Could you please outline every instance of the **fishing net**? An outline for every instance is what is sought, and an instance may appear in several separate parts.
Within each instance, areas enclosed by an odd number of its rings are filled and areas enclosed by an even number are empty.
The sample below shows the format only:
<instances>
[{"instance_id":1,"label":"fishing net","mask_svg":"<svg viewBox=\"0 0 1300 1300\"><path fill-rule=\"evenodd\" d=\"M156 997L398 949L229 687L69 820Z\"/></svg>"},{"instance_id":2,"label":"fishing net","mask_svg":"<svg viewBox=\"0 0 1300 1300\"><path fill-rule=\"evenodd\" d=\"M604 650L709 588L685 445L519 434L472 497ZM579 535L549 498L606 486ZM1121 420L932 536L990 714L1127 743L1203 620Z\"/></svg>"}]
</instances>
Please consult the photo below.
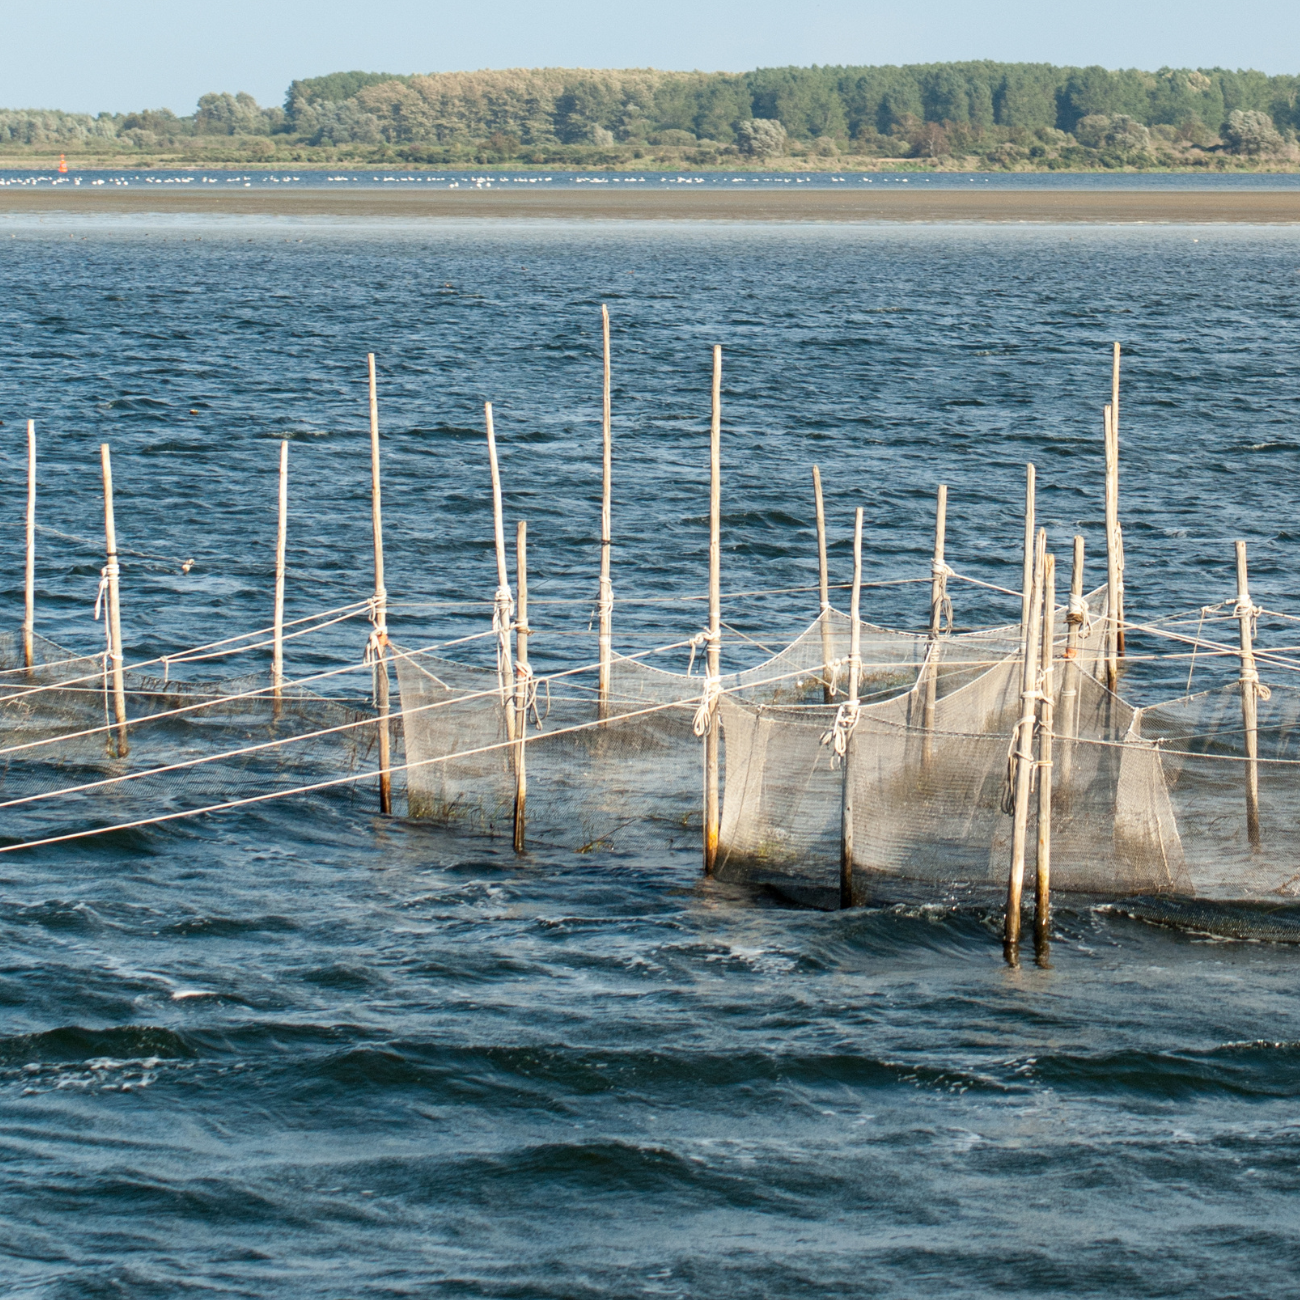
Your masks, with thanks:
<instances>
[{"instance_id":1,"label":"fishing net","mask_svg":"<svg viewBox=\"0 0 1300 1300\"><path fill-rule=\"evenodd\" d=\"M121 755L102 656L79 656L38 635L33 638L33 667L26 668L21 637L0 633L0 799L10 843L77 833L89 827L157 820L216 804L263 798L362 771L373 763L378 733L364 701L326 699L298 686L286 686L275 700L267 671L223 678L180 681L133 670L125 673L128 753ZM336 795L351 799L354 788L345 780Z\"/></svg>"}]
</instances>

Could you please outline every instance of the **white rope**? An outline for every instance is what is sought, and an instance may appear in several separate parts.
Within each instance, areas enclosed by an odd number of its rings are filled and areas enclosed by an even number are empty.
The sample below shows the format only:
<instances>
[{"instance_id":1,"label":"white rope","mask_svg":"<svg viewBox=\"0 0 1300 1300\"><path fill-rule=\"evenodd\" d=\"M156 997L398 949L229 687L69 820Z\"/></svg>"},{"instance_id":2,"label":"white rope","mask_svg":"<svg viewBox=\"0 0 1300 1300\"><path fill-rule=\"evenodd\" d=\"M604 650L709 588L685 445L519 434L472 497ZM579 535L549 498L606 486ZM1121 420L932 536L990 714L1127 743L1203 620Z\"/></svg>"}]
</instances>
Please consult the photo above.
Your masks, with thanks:
<instances>
[{"instance_id":1,"label":"white rope","mask_svg":"<svg viewBox=\"0 0 1300 1300\"><path fill-rule=\"evenodd\" d=\"M713 676L706 676L704 684L704 690L693 723L694 734L701 738L708 735L713 728L716 709L721 693L721 678Z\"/></svg>"},{"instance_id":2,"label":"white rope","mask_svg":"<svg viewBox=\"0 0 1300 1300\"><path fill-rule=\"evenodd\" d=\"M820 744L824 746L828 745L832 747L833 753L831 764L833 769L842 764L848 752L849 739L858 724L860 707L858 701L852 699L840 705L830 729L821 736Z\"/></svg>"},{"instance_id":3,"label":"white rope","mask_svg":"<svg viewBox=\"0 0 1300 1300\"><path fill-rule=\"evenodd\" d=\"M1084 596L1071 593L1069 597L1066 619L1067 624L1080 627L1081 635L1086 637L1091 629L1091 611L1087 600Z\"/></svg>"},{"instance_id":4,"label":"white rope","mask_svg":"<svg viewBox=\"0 0 1300 1300\"><path fill-rule=\"evenodd\" d=\"M503 705L507 701L512 685L507 679L507 672L510 660L509 636L514 610L514 602L509 587L501 586L495 592L493 610L492 627L497 639L497 670L499 694Z\"/></svg>"},{"instance_id":5,"label":"white rope","mask_svg":"<svg viewBox=\"0 0 1300 1300\"><path fill-rule=\"evenodd\" d=\"M710 637L710 632L707 628L687 640L690 650L690 656L686 675L690 676L693 670L694 661L697 651L707 645Z\"/></svg>"},{"instance_id":6,"label":"white rope","mask_svg":"<svg viewBox=\"0 0 1300 1300\"><path fill-rule=\"evenodd\" d=\"M939 623L946 621L949 632L953 631L953 607L947 589L947 578L956 576L955 571L943 561L931 559L931 576L939 581L939 592L937 602L939 613ZM932 621L935 615L932 609Z\"/></svg>"}]
</instances>

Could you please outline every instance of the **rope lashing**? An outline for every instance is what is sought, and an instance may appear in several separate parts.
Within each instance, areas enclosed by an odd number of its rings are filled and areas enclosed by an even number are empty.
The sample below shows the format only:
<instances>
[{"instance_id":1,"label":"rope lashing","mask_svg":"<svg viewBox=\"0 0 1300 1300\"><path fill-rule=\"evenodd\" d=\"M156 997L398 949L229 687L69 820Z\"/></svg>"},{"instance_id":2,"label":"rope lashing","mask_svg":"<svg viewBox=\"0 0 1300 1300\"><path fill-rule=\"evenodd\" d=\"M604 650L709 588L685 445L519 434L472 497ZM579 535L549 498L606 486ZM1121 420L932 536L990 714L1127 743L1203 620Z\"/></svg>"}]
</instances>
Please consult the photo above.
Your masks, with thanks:
<instances>
[{"instance_id":1,"label":"rope lashing","mask_svg":"<svg viewBox=\"0 0 1300 1300\"><path fill-rule=\"evenodd\" d=\"M1262 608L1253 604L1248 592L1241 598L1233 603L1232 618L1238 620L1249 617L1250 623L1250 635L1253 640L1256 635L1257 629L1257 622L1259 615L1265 612Z\"/></svg>"},{"instance_id":2,"label":"rope lashing","mask_svg":"<svg viewBox=\"0 0 1300 1300\"><path fill-rule=\"evenodd\" d=\"M1261 682L1257 671L1251 667L1242 671L1240 678L1243 693L1248 690L1253 689L1258 698L1264 700L1271 699L1271 689Z\"/></svg>"},{"instance_id":3,"label":"rope lashing","mask_svg":"<svg viewBox=\"0 0 1300 1300\"><path fill-rule=\"evenodd\" d=\"M702 738L708 735L712 730L718 702L721 695L721 677L707 676L705 680L701 702L696 712L693 723L693 731L696 736Z\"/></svg>"},{"instance_id":4,"label":"rope lashing","mask_svg":"<svg viewBox=\"0 0 1300 1300\"><path fill-rule=\"evenodd\" d=\"M116 561L111 560L102 568L94 606L93 616L95 621L99 620L102 606L104 606L104 626L106 642L102 658L103 695L106 727L109 722L109 662L112 657L112 641L111 622L104 598L109 586L110 580L120 578L120 567Z\"/></svg>"},{"instance_id":5,"label":"rope lashing","mask_svg":"<svg viewBox=\"0 0 1300 1300\"><path fill-rule=\"evenodd\" d=\"M611 617L614 603L614 596L612 582L605 578L600 584L600 592L598 600L598 613L603 621Z\"/></svg>"},{"instance_id":6,"label":"rope lashing","mask_svg":"<svg viewBox=\"0 0 1300 1300\"><path fill-rule=\"evenodd\" d=\"M825 746L830 745L833 751L832 769L843 763L848 751L849 738L855 729L859 719L859 705L857 701L847 701L838 707L835 718L830 729L821 736L820 743Z\"/></svg>"},{"instance_id":7,"label":"rope lashing","mask_svg":"<svg viewBox=\"0 0 1300 1300\"><path fill-rule=\"evenodd\" d=\"M695 636L690 638L687 643L690 649L690 656L687 671L687 676L691 675L695 658L697 651L707 645L710 637L710 631L706 628Z\"/></svg>"},{"instance_id":8,"label":"rope lashing","mask_svg":"<svg viewBox=\"0 0 1300 1300\"><path fill-rule=\"evenodd\" d=\"M1006 815L1014 815L1018 762L1025 762L1037 766L1032 751L1034 734L1037 728L1037 715L1033 705L1049 698L1041 689L1020 692L1024 710L1018 723L1013 731L1008 748L1007 764L1001 804L1002 810Z\"/></svg>"},{"instance_id":9,"label":"rope lashing","mask_svg":"<svg viewBox=\"0 0 1300 1300\"><path fill-rule=\"evenodd\" d=\"M945 622L950 633L953 627L953 610L951 600L947 588L947 578L956 576L955 571L943 561L931 560L931 567L932 578L938 579L940 585L938 598L936 602L939 608L939 623ZM932 619L934 613L932 608Z\"/></svg>"},{"instance_id":10,"label":"rope lashing","mask_svg":"<svg viewBox=\"0 0 1300 1300\"><path fill-rule=\"evenodd\" d=\"M1071 593L1069 597L1066 619L1067 624L1079 627L1083 636L1087 636L1091 628L1091 612L1089 604L1084 596Z\"/></svg>"},{"instance_id":11,"label":"rope lashing","mask_svg":"<svg viewBox=\"0 0 1300 1300\"><path fill-rule=\"evenodd\" d=\"M514 602L509 587L501 586L495 591L493 611L492 627L497 639L497 668L498 684L502 702L506 701L509 691L509 684L506 679L506 668L509 662L509 636L514 610Z\"/></svg>"}]
</instances>

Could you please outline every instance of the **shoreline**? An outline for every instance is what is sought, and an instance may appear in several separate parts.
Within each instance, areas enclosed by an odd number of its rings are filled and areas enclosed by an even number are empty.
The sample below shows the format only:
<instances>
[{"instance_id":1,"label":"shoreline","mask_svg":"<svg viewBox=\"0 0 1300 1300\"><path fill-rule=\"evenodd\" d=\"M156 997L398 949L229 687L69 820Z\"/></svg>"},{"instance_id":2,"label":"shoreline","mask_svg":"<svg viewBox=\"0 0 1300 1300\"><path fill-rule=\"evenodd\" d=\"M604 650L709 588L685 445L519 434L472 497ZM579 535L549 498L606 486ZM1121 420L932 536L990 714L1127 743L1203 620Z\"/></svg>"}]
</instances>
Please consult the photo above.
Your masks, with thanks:
<instances>
[{"instance_id":1,"label":"shoreline","mask_svg":"<svg viewBox=\"0 0 1300 1300\"><path fill-rule=\"evenodd\" d=\"M283 188L271 193L109 189L61 187L56 190L0 189L0 214L137 215L197 214L234 216L548 220L683 220L819 222L1132 223L1205 224L1300 224L1300 191L1258 191L946 190L924 192L904 190L701 191L686 188L648 191L463 189L328 191Z\"/></svg>"}]
</instances>

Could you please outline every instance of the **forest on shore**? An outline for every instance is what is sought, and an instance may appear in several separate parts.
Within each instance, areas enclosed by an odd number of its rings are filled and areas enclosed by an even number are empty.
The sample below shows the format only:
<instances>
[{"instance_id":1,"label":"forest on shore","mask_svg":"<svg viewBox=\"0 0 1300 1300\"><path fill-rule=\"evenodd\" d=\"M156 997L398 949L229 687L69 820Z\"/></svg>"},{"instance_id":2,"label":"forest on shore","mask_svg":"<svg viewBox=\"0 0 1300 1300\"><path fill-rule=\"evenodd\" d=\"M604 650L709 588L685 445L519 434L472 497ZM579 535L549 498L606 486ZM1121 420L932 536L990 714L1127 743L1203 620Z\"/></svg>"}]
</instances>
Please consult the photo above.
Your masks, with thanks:
<instances>
[{"instance_id":1,"label":"forest on shore","mask_svg":"<svg viewBox=\"0 0 1300 1300\"><path fill-rule=\"evenodd\" d=\"M980 61L909 66L772 68L737 74L641 70L523 69L414 75L344 72L292 82L282 106L263 107L246 93L206 93L189 117L161 109L96 116L41 109L0 109L0 159L11 165L31 165L60 152L80 165L381 165L449 167L698 168L807 170L892 168L962 170L1291 170L1300 165L1300 76L1219 69L1118 70Z\"/></svg>"}]
</instances>

